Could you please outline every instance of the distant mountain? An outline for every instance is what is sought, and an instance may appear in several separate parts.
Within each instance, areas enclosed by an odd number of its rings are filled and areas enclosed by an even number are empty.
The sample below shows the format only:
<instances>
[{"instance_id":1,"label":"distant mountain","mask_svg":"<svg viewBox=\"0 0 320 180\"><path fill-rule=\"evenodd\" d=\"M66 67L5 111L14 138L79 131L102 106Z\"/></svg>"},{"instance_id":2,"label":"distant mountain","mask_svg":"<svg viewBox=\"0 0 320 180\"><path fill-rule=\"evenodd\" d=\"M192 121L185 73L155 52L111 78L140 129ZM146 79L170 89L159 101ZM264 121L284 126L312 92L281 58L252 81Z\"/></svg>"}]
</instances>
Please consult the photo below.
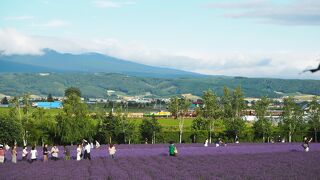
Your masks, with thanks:
<instances>
[{"instance_id":1,"label":"distant mountain","mask_svg":"<svg viewBox=\"0 0 320 180\"><path fill-rule=\"evenodd\" d=\"M106 97L108 90L113 90L118 94L131 96L138 95L148 94L159 97L171 97L175 95L190 93L194 95L201 96L205 90L211 89L220 96L223 94L223 88L226 86L233 89L240 85L246 97L260 97L264 96L273 97L280 97L287 94L298 94L296 93L307 94L320 95L319 86L320 88L320 80L293 80L262 78L225 77L212 76L198 77L170 78L163 78L141 77L110 73L67 73L0 73L0 93L12 96L21 95L28 92L32 94L46 96L49 94L56 96L63 96L65 89L72 86L80 88L84 97Z\"/></svg>"},{"instance_id":2,"label":"distant mountain","mask_svg":"<svg viewBox=\"0 0 320 180\"><path fill-rule=\"evenodd\" d=\"M43 55L9 55L11 56L0 55L0 72L14 72L18 73L37 72L92 72L115 73L119 73L129 75L139 76L146 77L189 77L202 76L202 75L195 73L179 70L174 69L149 66L120 59L113 57L100 54L96 53L74 54L66 53L60 53L49 49L45 49Z\"/></svg>"}]
</instances>

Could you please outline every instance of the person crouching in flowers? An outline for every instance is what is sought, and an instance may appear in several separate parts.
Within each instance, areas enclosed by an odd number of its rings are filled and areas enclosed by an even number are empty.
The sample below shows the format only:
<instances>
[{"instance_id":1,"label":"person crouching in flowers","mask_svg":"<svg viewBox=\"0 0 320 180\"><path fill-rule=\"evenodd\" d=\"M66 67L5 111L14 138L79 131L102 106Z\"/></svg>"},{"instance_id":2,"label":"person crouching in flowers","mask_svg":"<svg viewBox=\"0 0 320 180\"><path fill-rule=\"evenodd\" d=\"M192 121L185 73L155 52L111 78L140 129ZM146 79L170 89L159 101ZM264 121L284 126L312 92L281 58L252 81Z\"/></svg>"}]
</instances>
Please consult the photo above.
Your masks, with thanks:
<instances>
[{"instance_id":1,"label":"person crouching in flowers","mask_svg":"<svg viewBox=\"0 0 320 180\"><path fill-rule=\"evenodd\" d=\"M307 137L304 137L304 144L302 145L306 153L307 152L309 151L309 144L312 140L312 138L308 139Z\"/></svg>"},{"instance_id":2,"label":"person crouching in flowers","mask_svg":"<svg viewBox=\"0 0 320 180\"><path fill-rule=\"evenodd\" d=\"M171 140L169 147L169 155L172 156L177 156L178 152L178 151L173 142Z\"/></svg>"},{"instance_id":3,"label":"person crouching in flowers","mask_svg":"<svg viewBox=\"0 0 320 180\"><path fill-rule=\"evenodd\" d=\"M52 160L53 160L57 161L58 159L58 155L59 151L58 147L54 146L51 148L51 154Z\"/></svg>"},{"instance_id":4,"label":"person crouching in flowers","mask_svg":"<svg viewBox=\"0 0 320 180\"><path fill-rule=\"evenodd\" d=\"M116 149L114 145L112 143L109 145L108 152L109 150L109 154L113 160L115 157Z\"/></svg>"}]
</instances>

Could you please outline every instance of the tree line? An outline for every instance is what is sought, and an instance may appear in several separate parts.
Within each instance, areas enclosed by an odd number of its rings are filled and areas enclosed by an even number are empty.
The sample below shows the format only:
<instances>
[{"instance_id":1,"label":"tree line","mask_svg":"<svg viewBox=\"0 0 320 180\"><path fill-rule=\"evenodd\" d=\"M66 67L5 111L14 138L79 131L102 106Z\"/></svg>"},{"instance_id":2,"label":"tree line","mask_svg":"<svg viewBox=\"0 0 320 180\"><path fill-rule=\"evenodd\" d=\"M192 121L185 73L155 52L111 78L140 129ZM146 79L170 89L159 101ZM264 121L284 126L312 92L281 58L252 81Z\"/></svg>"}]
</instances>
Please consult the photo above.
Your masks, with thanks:
<instances>
[{"instance_id":1,"label":"tree line","mask_svg":"<svg viewBox=\"0 0 320 180\"><path fill-rule=\"evenodd\" d=\"M225 86L223 96L219 97L212 90L208 90L203 93L202 102L196 109L198 116L192 120L191 128L187 129L184 124L191 102L184 98L172 97L168 105L168 109L174 117L173 121L179 121L179 132L167 130L161 125L155 117L145 118L138 124L128 118L127 114L122 110L121 106L116 107L115 113L110 112L98 111L89 112L87 105L81 102L81 91L77 88L68 88L65 92L66 99L63 102L63 108L58 114L53 116L43 109L37 108L32 112L28 94L24 95L21 102L17 96L12 101L13 107L11 107L9 113L0 113L0 142L11 144L17 142L24 145L31 144L75 144L79 142L83 139L93 140L97 140L101 143L123 143L127 144L136 143L166 143L170 141L181 142L203 142L207 137L210 143L219 137L231 142L237 137L242 141L251 142L266 142L275 141L279 136L290 142L295 141L301 141L304 136L313 136L316 142L320 125L320 106L315 96L309 104L309 109L307 114L297 105L292 97L285 98L282 109L283 113L278 122L274 121L268 109L272 99L263 97L253 105L258 120L250 124L242 118L242 112L247 108L244 99L244 95L240 87L232 90Z\"/></svg>"}]
</instances>

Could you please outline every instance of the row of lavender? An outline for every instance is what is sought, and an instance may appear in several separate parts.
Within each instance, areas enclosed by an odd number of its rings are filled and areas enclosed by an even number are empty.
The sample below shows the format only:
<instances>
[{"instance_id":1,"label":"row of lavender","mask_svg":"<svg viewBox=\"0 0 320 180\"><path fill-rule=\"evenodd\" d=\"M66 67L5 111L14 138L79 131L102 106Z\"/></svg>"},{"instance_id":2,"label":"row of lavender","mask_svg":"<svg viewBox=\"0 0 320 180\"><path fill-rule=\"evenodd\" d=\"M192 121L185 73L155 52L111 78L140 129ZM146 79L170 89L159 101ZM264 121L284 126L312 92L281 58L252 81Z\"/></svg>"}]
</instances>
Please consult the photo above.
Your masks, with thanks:
<instances>
[{"instance_id":1,"label":"row of lavender","mask_svg":"<svg viewBox=\"0 0 320 180\"><path fill-rule=\"evenodd\" d=\"M245 154L266 153L283 152L304 151L300 143L284 143L274 144L246 143L241 144L229 144L224 147L215 147L214 144L209 144L209 147L204 147L203 144L176 144L178 151L180 156L205 155L228 154ZM124 145L116 145L117 152L116 155L118 157L125 157L148 156L164 156L168 155L168 144L140 144ZM92 149L91 154L91 158L104 157L108 157L108 146L103 144L100 148L96 149ZM75 159L76 155L76 146L69 146L70 151L72 159ZM315 143L310 145L311 151L320 151L320 144ZM61 146L59 146L59 158L63 159L64 157L63 150L65 149ZM37 147L38 155L39 153L38 159L42 159L42 147ZM21 153L23 148L18 148L18 160L22 160ZM9 162L11 159L11 153L7 151L6 158Z\"/></svg>"},{"instance_id":2,"label":"row of lavender","mask_svg":"<svg viewBox=\"0 0 320 180\"><path fill-rule=\"evenodd\" d=\"M272 146L258 145L248 146L251 152L257 152L252 154L237 153L237 146L234 146L233 154L201 154L197 152L192 156L165 157L161 156L131 156L119 157L115 160L108 158L97 157L90 161L53 161L49 163L35 162L31 164L27 163L0 165L0 179L97 179L137 179L141 180L158 179L162 180L175 179L237 179L306 179L310 180L314 179L318 179L320 170L319 162L320 158L319 150L308 152L292 151L293 146L281 145ZM269 148L281 148L279 152L260 153L262 147ZM148 148L139 148L147 154L148 154ZM282 152L284 147L287 152ZM203 147L195 147L198 149ZM233 148L231 146L226 148Z\"/></svg>"}]
</instances>

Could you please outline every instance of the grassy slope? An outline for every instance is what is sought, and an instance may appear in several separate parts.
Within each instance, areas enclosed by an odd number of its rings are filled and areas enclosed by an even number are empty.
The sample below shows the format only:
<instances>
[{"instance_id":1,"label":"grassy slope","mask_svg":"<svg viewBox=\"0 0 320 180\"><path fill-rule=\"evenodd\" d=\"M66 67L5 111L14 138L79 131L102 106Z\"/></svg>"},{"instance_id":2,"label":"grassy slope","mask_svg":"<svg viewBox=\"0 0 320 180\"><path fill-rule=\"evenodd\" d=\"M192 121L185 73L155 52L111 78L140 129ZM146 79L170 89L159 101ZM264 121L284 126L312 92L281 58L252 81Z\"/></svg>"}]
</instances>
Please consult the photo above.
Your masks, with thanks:
<instances>
[{"instance_id":1,"label":"grassy slope","mask_svg":"<svg viewBox=\"0 0 320 180\"><path fill-rule=\"evenodd\" d=\"M139 95L149 93L158 96L170 97L177 94L181 94L190 93L194 95L201 96L203 92L209 89L213 89L219 96L222 95L224 85L231 88L241 86L246 97L259 97L263 96L276 97L280 96L274 92L293 93L299 92L303 94L311 94L320 95L320 81L316 80L288 80L278 79L258 78L226 77L209 76L205 77L171 78L147 78L130 76L118 74L104 73L55 73L48 76L42 76L32 73L27 74L7 73L2 73L0 76L0 93L14 96L29 92L33 94L46 96L50 93L56 96L62 96L65 89L71 86L80 87L84 97L106 97L106 90L114 90L120 93L128 95Z\"/></svg>"}]
</instances>

